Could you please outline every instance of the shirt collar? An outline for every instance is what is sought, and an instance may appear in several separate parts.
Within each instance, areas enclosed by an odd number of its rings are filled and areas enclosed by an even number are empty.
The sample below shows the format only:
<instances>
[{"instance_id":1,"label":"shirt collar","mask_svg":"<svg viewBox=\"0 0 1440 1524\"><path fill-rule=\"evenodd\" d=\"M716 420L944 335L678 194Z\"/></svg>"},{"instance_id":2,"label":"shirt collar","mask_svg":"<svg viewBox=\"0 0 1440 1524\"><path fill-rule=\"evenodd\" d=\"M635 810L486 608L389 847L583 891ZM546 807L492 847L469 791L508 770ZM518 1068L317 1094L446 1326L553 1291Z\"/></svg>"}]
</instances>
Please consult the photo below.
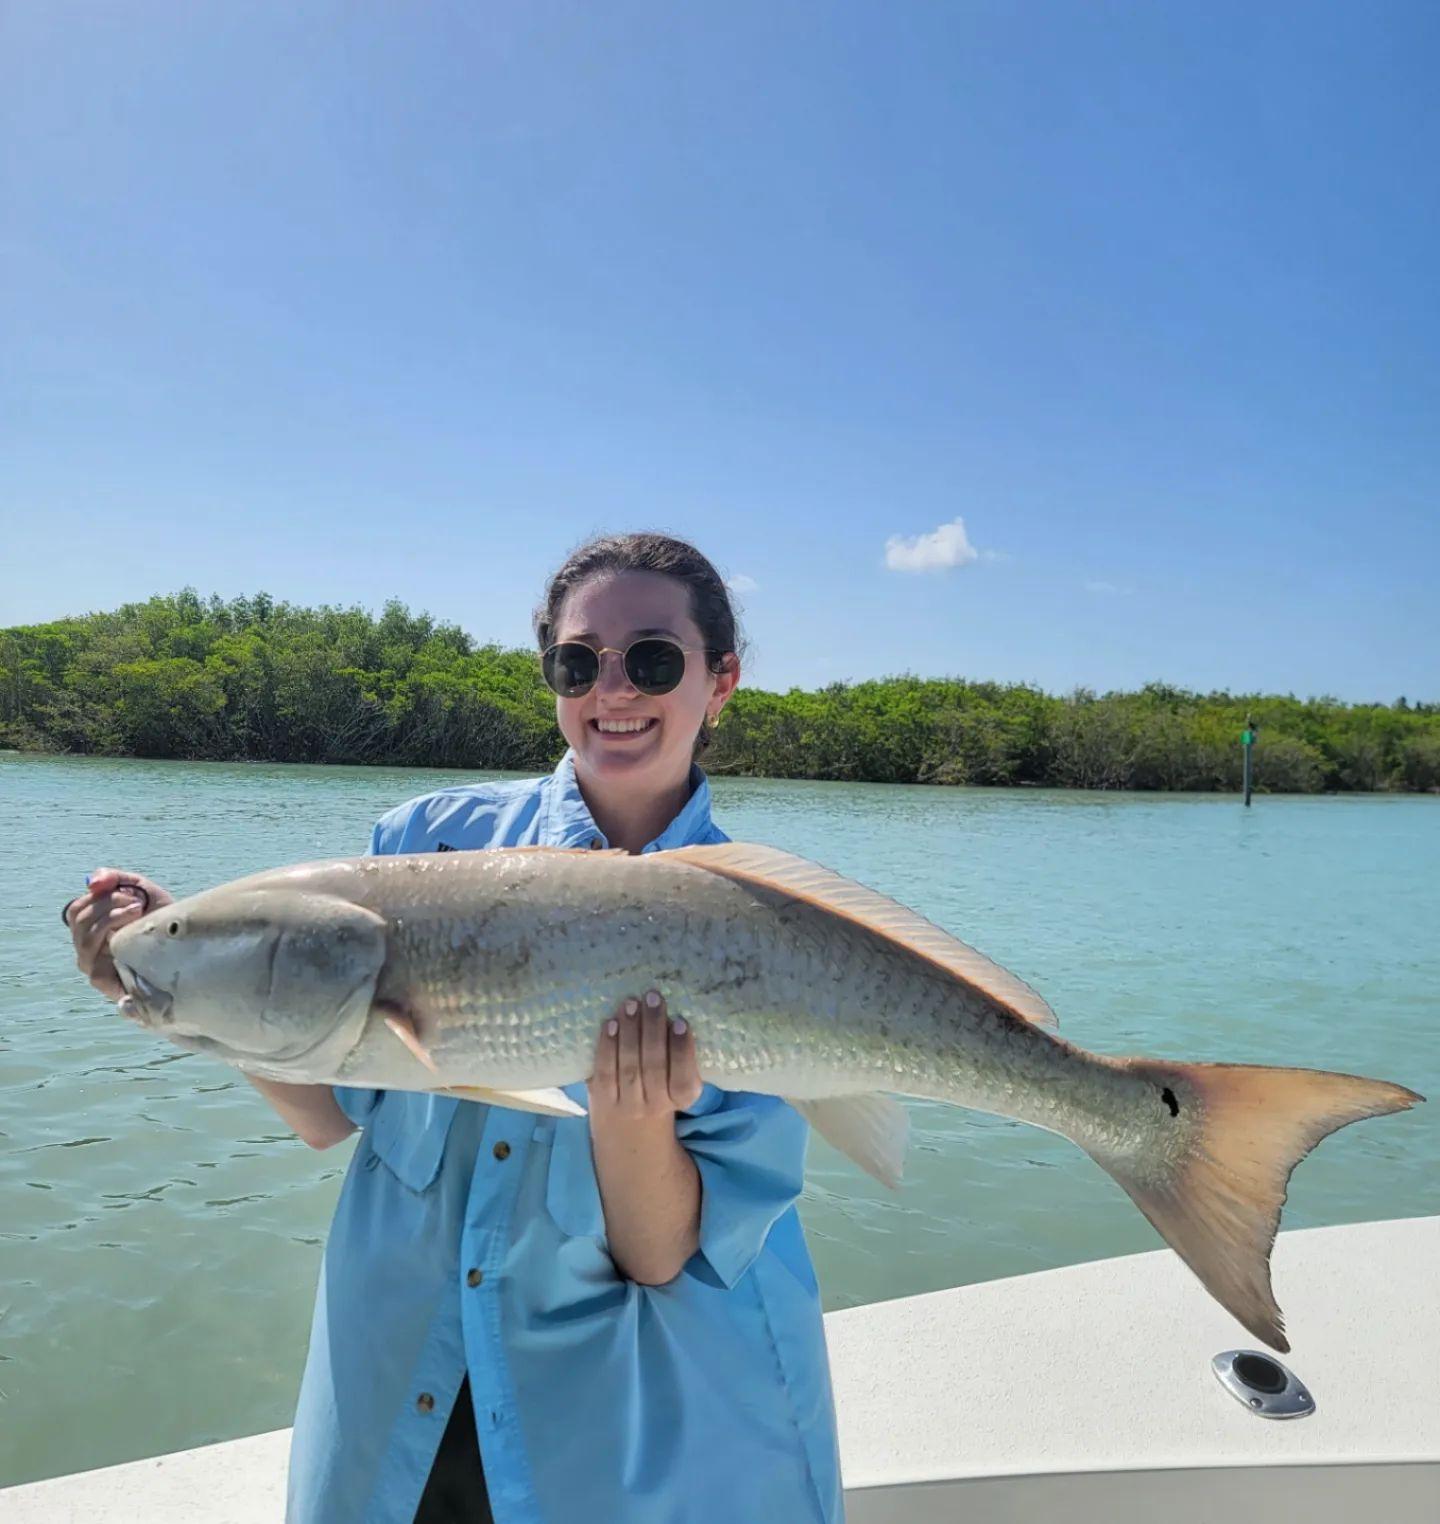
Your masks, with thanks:
<instances>
[{"instance_id":1,"label":"shirt collar","mask_svg":"<svg viewBox=\"0 0 1440 1524\"><path fill-rule=\"evenodd\" d=\"M542 830L543 844L561 847L609 846L608 842L594 820L580 790L575 774L573 750L568 750L545 784ZM644 852L665 850L702 841L711 826L711 793L708 780L700 768L692 763L690 775L691 792L685 804L661 834L643 848Z\"/></svg>"}]
</instances>

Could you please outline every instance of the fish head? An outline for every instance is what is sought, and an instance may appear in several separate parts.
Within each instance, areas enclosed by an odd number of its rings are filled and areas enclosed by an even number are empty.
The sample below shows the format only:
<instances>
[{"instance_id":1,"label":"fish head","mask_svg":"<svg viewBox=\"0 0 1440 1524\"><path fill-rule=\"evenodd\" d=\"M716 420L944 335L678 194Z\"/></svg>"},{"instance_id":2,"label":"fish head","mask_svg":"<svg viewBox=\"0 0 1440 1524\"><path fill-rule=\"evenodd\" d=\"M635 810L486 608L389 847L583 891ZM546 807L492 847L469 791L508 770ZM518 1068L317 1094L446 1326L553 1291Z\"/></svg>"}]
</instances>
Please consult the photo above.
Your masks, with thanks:
<instances>
[{"instance_id":1,"label":"fish head","mask_svg":"<svg viewBox=\"0 0 1440 1524\"><path fill-rule=\"evenodd\" d=\"M192 1050L210 1053L236 1065L297 1082L333 1069L360 1038L387 950L385 918L342 897L293 887L247 888L224 886L157 909L116 934L109 947L124 993L122 1012Z\"/></svg>"}]
</instances>

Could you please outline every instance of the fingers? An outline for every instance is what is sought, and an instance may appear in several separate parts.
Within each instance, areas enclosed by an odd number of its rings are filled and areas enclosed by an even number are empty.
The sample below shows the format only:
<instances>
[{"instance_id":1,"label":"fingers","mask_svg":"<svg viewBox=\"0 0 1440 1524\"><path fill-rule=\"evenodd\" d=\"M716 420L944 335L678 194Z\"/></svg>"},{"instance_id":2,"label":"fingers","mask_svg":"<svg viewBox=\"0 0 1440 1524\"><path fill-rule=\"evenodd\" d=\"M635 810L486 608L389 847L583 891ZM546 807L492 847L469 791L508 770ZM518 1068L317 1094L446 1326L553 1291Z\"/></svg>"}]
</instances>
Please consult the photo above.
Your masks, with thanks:
<instances>
[{"instance_id":1,"label":"fingers","mask_svg":"<svg viewBox=\"0 0 1440 1524\"><path fill-rule=\"evenodd\" d=\"M651 990L645 995L639 1024L641 1028L641 1075L646 1112L673 1111L669 1097L669 1020L664 999L657 991Z\"/></svg>"},{"instance_id":2,"label":"fingers","mask_svg":"<svg viewBox=\"0 0 1440 1524\"><path fill-rule=\"evenodd\" d=\"M174 896L162 887L143 875L125 870L102 867L93 871L87 881L88 893L97 897L120 894L142 905L148 897L149 909L174 903Z\"/></svg>"},{"instance_id":3,"label":"fingers","mask_svg":"<svg viewBox=\"0 0 1440 1524\"><path fill-rule=\"evenodd\" d=\"M670 1023L669 1046L669 1096L672 1106L678 1110L685 1110L694 1105L702 1092L703 1086L698 1070L694 1034L683 1018L676 1018Z\"/></svg>"},{"instance_id":4,"label":"fingers","mask_svg":"<svg viewBox=\"0 0 1440 1524\"><path fill-rule=\"evenodd\" d=\"M68 919L78 964L84 972L88 973L109 932L110 921L113 913L110 907L100 905L87 895L80 898Z\"/></svg>"},{"instance_id":5,"label":"fingers","mask_svg":"<svg viewBox=\"0 0 1440 1524\"><path fill-rule=\"evenodd\" d=\"M123 880L122 870L105 867L98 867L86 879L87 889L96 896L110 894Z\"/></svg>"},{"instance_id":6,"label":"fingers","mask_svg":"<svg viewBox=\"0 0 1440 1524\"><path fill-rule=\"evenodd\" d=\"M168 892L140 875L101 867L91 874L86 892L72 901L66 917L78 966L95 987L110 998L119 999L124 990L108 952L109 940L120 930L136 921L157 905L174 902Z\"/></svg>"},{"instance_id":7,"label":"fingers","mask_svg":"<svg viewBox=\"0 0 1440 1524\"><path fill-rule=\"evenodd\" d=\"M641 1048L643 1024L638 1000L631 998L622 1002L617 1041L617 1101L619 1110L630 1115L640 1115L645 1111Z\"/></svg>"},{"instance_id":8,"label":"fingers","mask_svg":"<svg viewBox=\"0 0 1440 1524\"><path fill-rule=\"evenodd\" d=\"M98 900L88 895L81 897L69 917L69 923L78 958L83 968L106 945L115 932L143 916L145 909L143 902L126 900L118 901L109 896Z\"/></svg>"},{"instance_id":9,"label":"fingers","mask_svg":"<svg viewBox=\"0 0 1440 1524\"><path fill-rule=\"evenodd\" d=\"M642 1000L631 997L621 1002L614 1015L603 1024L597 1042L594 1072L590 1085L593 1105L608 1107L630 1117L670 1115L693 1104L702 1090L697 1068L693 1034L683 1020L670 1021L664 997L652 989Z\"/></svg>"},{"instance_id":10,"label":"fingers","mask_svg":"<svg viewBox=\"0 0 1440 1524\"><path fill-rule=\"evenodd\" d=\"M84 905L72 918L72 938L78 967L94 986L109 998L118 999L124 991L108 952L108 941L118 927L115 917L99 913L94 905Z\"/></svg>"},{"instance_id":11,"label":"fingers","mask_svg":"<svg viewBox=\"0 0 1440 1524\"><path fill-rule=\"evenodd\" d=\"M589 1084L591 1108L615 1108L618 1104L618 1038L620 1019L618 1013L602 1024L597 1041L594 1072Z\"/></svg>"}]
</instances>

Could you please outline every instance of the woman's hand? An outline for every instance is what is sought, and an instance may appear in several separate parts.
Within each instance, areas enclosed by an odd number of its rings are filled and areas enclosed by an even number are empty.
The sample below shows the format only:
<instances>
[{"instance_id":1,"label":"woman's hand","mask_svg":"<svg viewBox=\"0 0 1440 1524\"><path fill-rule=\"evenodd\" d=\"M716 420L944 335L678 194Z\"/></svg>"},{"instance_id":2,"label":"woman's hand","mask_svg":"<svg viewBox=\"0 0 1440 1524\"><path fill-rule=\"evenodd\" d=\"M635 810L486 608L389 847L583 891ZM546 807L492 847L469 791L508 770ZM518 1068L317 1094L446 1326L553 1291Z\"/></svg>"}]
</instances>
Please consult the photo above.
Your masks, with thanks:
<instances>
[{"instance_id":1,"label":"woman's hand","mask_svg":"<svg viewBox=\"0 0 1440 1524\"><path fill-rule=\"evenodd\" d=\"M109 868L98 868L90 877L87 889L64 910L79 968L100 992L117 1001L124 992L108 948L113 935L151 910L175 902L170 892L141 875Z\"/></svg>"},{"instance_id":2,"label":"woman's hand","mask_svg":"<svg viewBox=\"0 0 1440 1524\"><path fill-rule=\"evenodd\" d=\"M605 1220L609 1252L619 1272L640 1284L660 1285L676 1277L699 1245L701 1183L697 1167L675 1135L675 1113L692 1105L701 1093L693 1036L684 1020L669 1021L663 998L653 989L641 1000L627 998L602 1027L597 1044L594 1074L589 1085L592 1150Z\"/></svg>"},{"instance_id":3,"label":"woman's hand","mask_svg":"<svg viewBox=\"0 0 1440 1524\"><path fill-rule=\"evenodd\" d=\"M697 1069L693 1034L682 1018L670 1022L663 996L651 989L642 1000L630 998L622 1002L612 1017L603 1025L597 1043L594 1073L589 1083L590 1113L603 1125L616 1121L668 1118L694 1104L703 1088Z\"/></svg>"}]
</instances>

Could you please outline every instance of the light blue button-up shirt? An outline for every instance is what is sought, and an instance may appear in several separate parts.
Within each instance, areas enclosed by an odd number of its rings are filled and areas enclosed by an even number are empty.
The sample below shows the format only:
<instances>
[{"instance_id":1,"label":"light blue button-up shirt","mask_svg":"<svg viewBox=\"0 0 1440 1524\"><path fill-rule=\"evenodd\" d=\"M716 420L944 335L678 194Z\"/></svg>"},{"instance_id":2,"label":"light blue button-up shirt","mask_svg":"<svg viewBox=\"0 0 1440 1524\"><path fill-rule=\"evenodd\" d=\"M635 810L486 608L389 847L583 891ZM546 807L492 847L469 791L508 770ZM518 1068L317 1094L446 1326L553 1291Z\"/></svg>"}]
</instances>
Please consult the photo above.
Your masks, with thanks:
<instances>
[{"instance_id":1,"label":"light blue button-up shirt","mask_svg":"<svg viewBox=\"0 0 1440 1524\"><path fill-rule=\"evenodd\" d=\"M338 1103L363 1130L342 1190L325 1253L294 1431L289 1482L289 1524L410 1524L466 1372L496 1524L832 1524L843 1517L836 1436L818 1289L794 1204L802 1186L806 1123L779 1099L706 1087L695 1106L676 1115L677 1136L696 1162L703 1186L698 1250L675 1281L655 1288L627 1281L609 1258L586 1118L556 1119L432 1094L336 1088ZM396 808L377 823L371 850L386 853L541 845L584 848L606 844L580 793L569 754L550 777L447 788ZM689 802L646 851L728 840L711 821L709 784L696 768ZM584 1084L568 1089L584 1105Z\"/></svg>"}]
</instances>

